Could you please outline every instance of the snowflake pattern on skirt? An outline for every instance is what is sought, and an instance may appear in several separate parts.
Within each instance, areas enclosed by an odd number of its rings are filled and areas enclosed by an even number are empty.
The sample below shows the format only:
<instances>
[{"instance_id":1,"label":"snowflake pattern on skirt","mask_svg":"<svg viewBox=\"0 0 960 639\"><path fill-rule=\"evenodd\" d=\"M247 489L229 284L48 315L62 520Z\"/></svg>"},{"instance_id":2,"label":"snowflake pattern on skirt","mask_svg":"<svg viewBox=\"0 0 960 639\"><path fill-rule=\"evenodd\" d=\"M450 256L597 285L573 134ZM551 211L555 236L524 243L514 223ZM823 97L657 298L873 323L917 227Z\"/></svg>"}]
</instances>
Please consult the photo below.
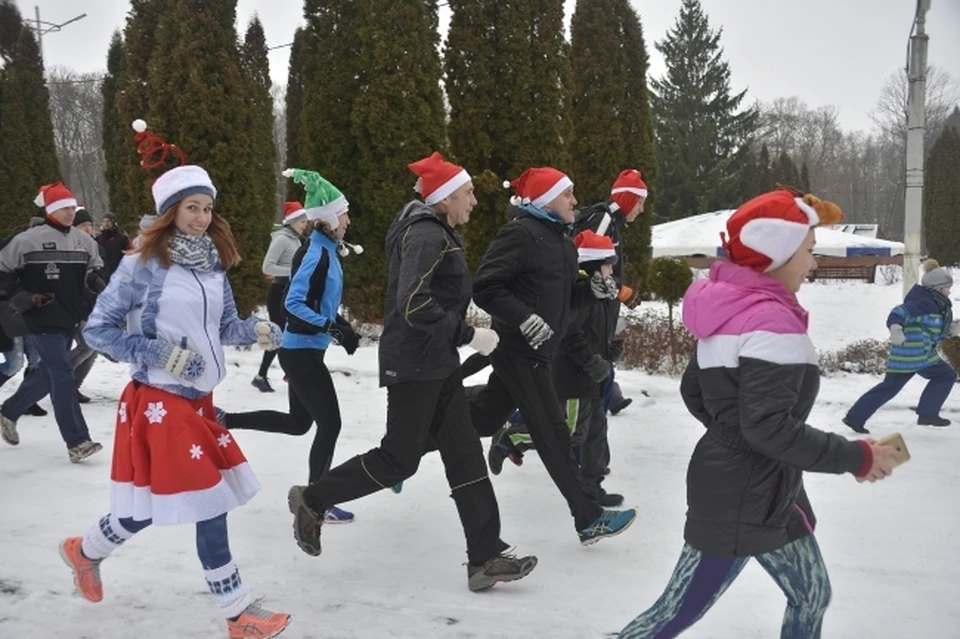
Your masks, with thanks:
<instances>
[{"instance_id":1,"label":"snowflake pattern on skirt","mask_svg":"<svg viewBox=\"0 0 960 639\"><path fill-rule=\"evenodd\" d=\"M111 475L111 511L120 518L131 517L136 520L152 519L155 525L171 525L212 519L249 501L261 487L237 443L222 425L204 415L215 415L212 394L194 401L136 382L130 382L122 394L118 410Z\"/></svg>"}]
</instances>

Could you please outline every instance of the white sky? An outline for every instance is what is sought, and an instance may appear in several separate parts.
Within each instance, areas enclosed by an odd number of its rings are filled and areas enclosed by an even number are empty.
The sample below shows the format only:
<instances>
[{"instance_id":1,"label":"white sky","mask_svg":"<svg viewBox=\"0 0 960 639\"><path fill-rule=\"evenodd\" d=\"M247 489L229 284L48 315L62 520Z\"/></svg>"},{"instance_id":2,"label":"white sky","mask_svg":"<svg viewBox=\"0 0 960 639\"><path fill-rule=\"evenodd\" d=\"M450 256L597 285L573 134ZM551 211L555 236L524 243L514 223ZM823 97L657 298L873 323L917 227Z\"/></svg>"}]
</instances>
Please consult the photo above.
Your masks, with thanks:
<instances>
[{"instance_id":1,"label":"white sky","mask_svg":"<svg viewBox=\"0 0 960 639\"><path fill-rule=\"evenodd\" d=\"M723 27L722 45L731 68L733 90L748 88L749 102L797 95L812 106L832 104L839 107L841 124L848 129L869 129L869 116L884 81L893 71L904 66L907 42L916 0L701 0L713 28ZM87 17L43 38L46 66L62 65L84 72L105 70L106 54L113 29L123 27L129 6L128 0L15 0L26 18L33 18L38 5L44 22L61 23L85 12ZM960 80L960 0L932 0L932 10L928 13L929 61ZM242 35L255 11L263 22L269 47L289 43L296 27L303 24L302 0L238 0L238 32ZM641 17L651 61L651 73L655 78L663 73L663 60L653 45L674 24L681 0L630 0ZM289 47L270 52L271 74L276 83L286 82ZM577 0L565 0L568 21ZM445 34L449 13L441 13L441 31Z\"/></svg>"}]
</instances>

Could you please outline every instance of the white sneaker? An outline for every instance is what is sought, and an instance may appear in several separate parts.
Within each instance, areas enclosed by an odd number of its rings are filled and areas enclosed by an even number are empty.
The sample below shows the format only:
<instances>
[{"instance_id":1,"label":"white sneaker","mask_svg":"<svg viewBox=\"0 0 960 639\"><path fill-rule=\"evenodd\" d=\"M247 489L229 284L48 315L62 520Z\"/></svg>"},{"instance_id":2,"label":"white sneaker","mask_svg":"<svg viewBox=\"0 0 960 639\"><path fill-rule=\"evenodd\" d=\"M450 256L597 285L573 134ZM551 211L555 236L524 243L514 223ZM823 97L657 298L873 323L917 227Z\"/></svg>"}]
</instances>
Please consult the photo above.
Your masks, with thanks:
<instances>
[{"instance_id":1,"label":"white sneaker","mask_svg":"<svg viewBox=\"0 0 960 639\"><path fill-rule=\"evenodd\" d=\"M18 445L20 441L18 432L16 422L4 416L0 415L0 437L8 444L14 446Z\"/></svg>"}]
</instances>

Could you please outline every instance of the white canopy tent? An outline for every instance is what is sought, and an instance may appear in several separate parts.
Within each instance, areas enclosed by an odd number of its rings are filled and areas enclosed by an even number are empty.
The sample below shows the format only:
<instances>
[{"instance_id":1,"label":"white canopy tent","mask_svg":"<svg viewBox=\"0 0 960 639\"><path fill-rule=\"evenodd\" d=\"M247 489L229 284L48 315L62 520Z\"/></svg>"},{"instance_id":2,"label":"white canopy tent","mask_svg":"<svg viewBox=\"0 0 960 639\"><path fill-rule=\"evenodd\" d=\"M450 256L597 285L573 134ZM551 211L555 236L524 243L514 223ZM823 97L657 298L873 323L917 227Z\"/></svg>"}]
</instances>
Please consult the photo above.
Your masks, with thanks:
<instances>
[{"instance_id":1,"label":"white canopy tent","mask_svg":"<svg viewBox=\"0 0 960 639\"><path fill-rule=\"evenodd\" d=\"M728 218L733 214L734 210L724 210L700 215L652 226L652 257L669 256L680 256L685 257L699 255L710 257L722 256L720 235L721 231L725 231ZM818 255L841 257L850 257L866 255L887 256L902 255L904 247L903 243L865 237L824 227L816 229L816 246L814 252Z\"/></svg>"}]
</instances>

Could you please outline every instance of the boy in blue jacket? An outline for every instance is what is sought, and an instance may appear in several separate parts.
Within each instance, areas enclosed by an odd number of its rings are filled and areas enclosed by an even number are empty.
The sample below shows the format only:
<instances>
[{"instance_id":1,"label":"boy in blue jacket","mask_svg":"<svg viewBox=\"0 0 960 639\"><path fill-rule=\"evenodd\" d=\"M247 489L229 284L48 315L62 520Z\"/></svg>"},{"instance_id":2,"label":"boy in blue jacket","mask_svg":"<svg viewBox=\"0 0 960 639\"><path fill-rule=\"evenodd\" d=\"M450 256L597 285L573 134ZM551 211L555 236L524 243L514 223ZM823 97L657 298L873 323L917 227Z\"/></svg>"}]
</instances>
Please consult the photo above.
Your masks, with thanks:
<instances>
[{"instance_id":1,"label":"boy in blue jacket","mask_svg":"<svg viewBox=\"0 0 960 639\"><path fill-rule=\"evenodd\" d=\"M919 425L942 427L950 425L950 421L940 416L940 411L956 380L957 375L953 368L940 358L937 347L940 341L960 331L953 321L952 304L949 298L953 280L949 270L940 267L935 259L925 261L921 283L910 290L903 303L892 310L886 321L890 334L891 348L884 380L861 397L849 411L842 422L858 433L868 433L865 424L876 411L898 394L915 373L929 381L921 396L917 409Z\"/></svg>"}]
</instances>

